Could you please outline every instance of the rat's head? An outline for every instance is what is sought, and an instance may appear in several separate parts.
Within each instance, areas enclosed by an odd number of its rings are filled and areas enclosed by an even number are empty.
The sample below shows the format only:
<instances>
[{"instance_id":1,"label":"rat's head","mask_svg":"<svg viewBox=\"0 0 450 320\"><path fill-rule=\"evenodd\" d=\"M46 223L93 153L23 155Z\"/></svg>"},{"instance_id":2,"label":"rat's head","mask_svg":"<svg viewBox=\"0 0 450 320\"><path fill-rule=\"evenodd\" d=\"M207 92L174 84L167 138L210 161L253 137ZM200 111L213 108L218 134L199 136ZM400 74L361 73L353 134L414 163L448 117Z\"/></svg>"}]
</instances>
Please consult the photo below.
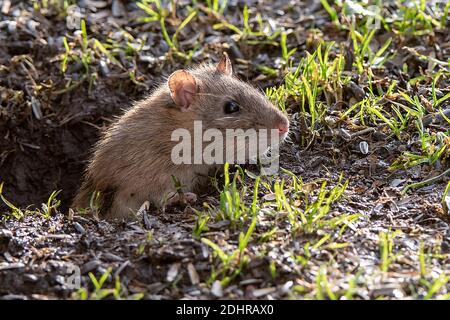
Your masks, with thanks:
<instances>
[{"instance_id":1,"label":"rat's head","mask_svg":"<svg viewBox=\"0 0 450 320\"><path fill-rule=\"evenodd\" d=\"M217 129L221 130L230 129L241 129L245 130L252 129L258 130L263 129L269 130L276 129L283 140L289 131L289 122L286 116L269 101L262 92L233 76L232 66L227 54L225 53L217 65L205 64L193 69L176 71L167 79L172 99L176 106L183 112L192 113L194 119L202 121L203 129Z\"/></svg>"}]
</instances>

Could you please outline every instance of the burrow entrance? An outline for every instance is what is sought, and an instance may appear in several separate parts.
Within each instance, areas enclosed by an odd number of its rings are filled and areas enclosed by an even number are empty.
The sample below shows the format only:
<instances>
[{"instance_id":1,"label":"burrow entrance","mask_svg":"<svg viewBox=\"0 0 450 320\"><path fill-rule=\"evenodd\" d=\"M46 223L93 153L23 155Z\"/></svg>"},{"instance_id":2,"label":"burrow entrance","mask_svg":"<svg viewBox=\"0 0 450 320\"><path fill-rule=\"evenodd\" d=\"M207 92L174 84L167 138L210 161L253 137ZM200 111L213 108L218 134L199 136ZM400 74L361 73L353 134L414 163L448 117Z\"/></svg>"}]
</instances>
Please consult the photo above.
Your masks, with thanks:
<instances>
[{"instance_id":1,"label":"burrow entrance","mask_svg":"<svg viewBox=\"0 0 450 320\"><path fill-rule=\"evenodd\" d=\"M80 183L83 172L91 151L92 147L99 137L103 129L115 115L119 114L122 108L129 104L128 99L119 95L109 95L105 94L97 99L91 99L87 96L74 97L70 105L66 106L59 105L64 109L74 106L81 112L65 114L64 119L73 118L66 123L55 122L48 118L38 120L29 116L22 119L3 119L0 123L0 134L2 138L0 144L0 181L4 182L3 193L6 198L14 204L21 207L25 207L32 204L38 207L47 200L48 196L55 190L61 190L58 199L62 200L62 209L67 209ZM1 203L2 209L6 206Z\"/></svg>"}]
</instances>

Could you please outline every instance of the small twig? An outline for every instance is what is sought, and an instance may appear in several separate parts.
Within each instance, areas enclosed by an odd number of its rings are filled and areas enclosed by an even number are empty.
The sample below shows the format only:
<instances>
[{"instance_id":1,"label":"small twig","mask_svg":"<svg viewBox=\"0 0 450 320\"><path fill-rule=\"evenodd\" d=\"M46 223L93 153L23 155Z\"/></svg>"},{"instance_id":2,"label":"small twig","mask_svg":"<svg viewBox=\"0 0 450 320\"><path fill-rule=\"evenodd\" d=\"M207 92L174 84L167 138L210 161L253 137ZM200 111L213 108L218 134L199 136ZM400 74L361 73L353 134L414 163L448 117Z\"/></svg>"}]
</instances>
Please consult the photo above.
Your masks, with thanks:
<instances>
[{"instance_id":1,"label":"small twig","mask_svg":"<svg viewBox=\"0 0 450 320\"><path fill-rule=\"evenodd\" d=\"M102 130L102 127L101 127L90 122L86 121L82 120L84 121L80 121L80 123L81 123L91 126L100 131Z\"/></svg>"},{"instance_id":2,"label":"small twig","mask_svg":"<svg viewBox=\"0 0 450 320\"><path fill-rule=\"evenodd\" d=\"M403 190L401 192L402 195L406 194L406 192L410 189L424 186L432 183L437 181L441 179L445 176L450 173L450 168L448 169L442 173L436 176L417 183L410 184L405 186Z\"/></svg>"},{"instance_id":3,"label":"small twig","mask_svg":"<svg viewBox=\"0 0 450 320\"><path fill-rule=\"evenodd\" d=\"M363 135L370 133L372 133L376 131L376 129L372 127L370 127L359 131L352 134L351 133L351 138L352 138Z\"/></svg>"}]
</instances>

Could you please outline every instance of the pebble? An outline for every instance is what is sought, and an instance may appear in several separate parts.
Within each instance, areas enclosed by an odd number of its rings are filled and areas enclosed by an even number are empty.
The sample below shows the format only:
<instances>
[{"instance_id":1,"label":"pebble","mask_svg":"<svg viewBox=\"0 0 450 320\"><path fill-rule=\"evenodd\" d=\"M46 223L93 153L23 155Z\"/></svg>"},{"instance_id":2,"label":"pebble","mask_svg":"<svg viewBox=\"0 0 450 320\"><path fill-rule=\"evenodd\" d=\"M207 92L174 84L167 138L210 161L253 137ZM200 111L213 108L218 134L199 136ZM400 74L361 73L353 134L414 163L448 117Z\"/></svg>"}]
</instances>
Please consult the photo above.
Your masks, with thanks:
<instances>
[{"instance_id":1,"label":"pebble","mask_svg":"<svg viewBox=\"0 0 450 320\"><path fill-rule=\"evenodd\" d=\"M170 282L174 281L178 274L180 266L180 263L175 263L171 265L168 271L166 278L167 281Z\"/></svg>"},{"instance_id":2,"label":"pebble","mask_svg":"<svg viewBox=\"0 0 450 320\"><path fill-rule=\"evenodd\" d=\"M8 30L8 32L12 34L16 32L17 28L17 22L15 21L9 21L7 26Z\"/></svg>"},{"instance_id":3,"label":"pebble","mask_svg":"<svg viewBox=\"0 0 450 320\"><path fill-rule=\"evenodd\" d=\"M221 283L219 280L216 280L213 284L211 288L211 292L214 296L219 298L223 296L223 291Z\"/></svg>"},{"instance_id":4,"label":"pebble","mask_svg":"<svg viewBox=\"0 0 450 320\"><path fill-rule=\"evenodd\" d=\"M36 275L32 274L24 274L23 276L24 280L28 282L35 283L38 281L38 277Z\"/></svg>"},{"instance_id":5,"label":"pebble","mask_svg":"<svg viewBox=\"0 0 450 320\"><path fill-rule=\"evenodd\" d=\"M352 138L350 133L346 130L342 128L340 128L339 132L341 137L345 140L348 141L352 140L350 139Z\"/></svg>"},{"instance_id":6,"label":"pebble","mask_svg":"<svg viewBox=\"0 0 450 320\"><path fill-rule=\"evenodd\" d=\"M0 229L0 239L4 238L8 238L9 239L13 237L13 233L9 230L5 229Z\"/></svg>"},{"instance_id":7,"label":"pebble","mask_svg":"<svg viewBox=\"0 0 450 320\"><path fill-rule=\"evenodd\" d=\"M39 24L39 23L33 20L28 20L26 24L27 29L33 34L35 35L37 33L37 29L36 29Z\"/></svg>"},{"instance_id":8,"label":"pebble","mask_svg":"<svg viewBox=\"0 0 450 320\"><path fill-rule=\"evenodd\" d=\"M120 262L124 260L123 258L114 254L107 252L102 254L102 258L110 262Z\"/></svg>"},{"instance_id":9,"label":"pebble","mask_svg":"<svg viewBox=\"0 0 450 320\"><path fill-rule=\"evenodd\" d=\"M385 296L394 297L398 299L402 299L404 296L404 292L400 288L392 287L385 287L383 288L378 288L373 290L372 292L372 296L376 297L381 296Z\"/></svg>"},{"instance_id":10,"label":"pebble","mask_svg":"<svg viewBox=\"0 0 450 320\"><path fill-rule=\"evenodd\" d=\"M74 222L74 227L77 231L77 232L81 234L85 234L86 232L85 228L79 223L78 222Z\"/></svg>"},{"instance_id":11,"label":"pebble","mask_svg":"<svg viewBox=\"0 0 450 320\"><path fill-rule=\"evenodd\" d=\"M41 110L41 106L40 101L35 98L36 97L31 97L31 104L33 113L37 120L38 120L42 119L43 115Z\"/></svg>"},{"instance_id":12,"label":"pebble","mask_svg":"<svg viewBox=\"0 0 450 320\"><path fill-rule=\"evenodd\" d=\"M114 17L118 17L123 16L126 14L126 10L124 5L121 0L113 0L112 5L112 14Z\"/></svg>"},{"instance_id":13,"label":"pebble","mask_svg":"<svg viewBox=\"0 0 450 320\"><path fill-rule=\"evenodd\" d=\"M269 287L267 288L257 289L253 291L253 296L257 298L258 297L266 296L267 295L276 292L277 289L274 287Z\"/></svg>"},{"instance_id":14,"label":"pebble","mask_svg":"<svg viewBox=\"0 0 450 320\"><path fill-rule=\"evenodd\" d=\"M98 260L94 259L86 263L82 266L81 271L84 275L85 274L94 270L98 268L101 264L102 263Z\"/></svg>"},{"instance_id":15,"label":"pebble","mask_svg":"<svg viewBox=\"0 0 450 320\"><path fill-rule=\"evenodd\" d=\"M367 142L365 141L361 141L359 144L359 148L361 152L361 153L365 155L369 153L369 146Z\"/></svg>"},{"instance_id":16,"label":"pebble","mask_svg":"<svg viewBox=\"0 0 450 320\"><path fill-rule=\"evenodd\" d=\"M17 269L24 268L25 266L24 264L19 262L20 263L0 263L0 271L4 270Z\"/></svg>"},{"instance_id":17,"label":"pebble","mask_svg":"<svg viewBox=\"0 0 450 320\"><path fill-rule=\"evenodd\" d=\"M238 284L242 286L247 285L260 283L263 281L260 279L245 279L247 280L243 280Z\"/></svg>"},{"instance_id":18,"label":"pebble","mask_svg":"<svg viewBox=\"0 0 450 320\"><path fill-rule=\"evenodd\" d=\"M280 289L280 291L279 289L281 295L284 295L288 293L293 285L293 281L287 281Z\"/></svg>"},{"instance_id":19,"label":"pebble","mask_svg":"<svg viewBox=\"0 0 450 320\"><path fill-rule=\"evenodd\" d=\"M198 284L200 280L199 281L199 276L193 264L191 263L189 263L187 267L190 280L193 285L194 285Z\"/></svg>"},{"instance_id":20,"label":"pebble","mask_svg":"<svg viewBox=\"0 0 450 320\"><path fill-rule=\"evenodd\" d=\"M100 69L101 73L103 76L107 76L110 72L110 70L109 70L107 62L103 59L101 59L100 62Z\"/></svg>"}]
</instances>

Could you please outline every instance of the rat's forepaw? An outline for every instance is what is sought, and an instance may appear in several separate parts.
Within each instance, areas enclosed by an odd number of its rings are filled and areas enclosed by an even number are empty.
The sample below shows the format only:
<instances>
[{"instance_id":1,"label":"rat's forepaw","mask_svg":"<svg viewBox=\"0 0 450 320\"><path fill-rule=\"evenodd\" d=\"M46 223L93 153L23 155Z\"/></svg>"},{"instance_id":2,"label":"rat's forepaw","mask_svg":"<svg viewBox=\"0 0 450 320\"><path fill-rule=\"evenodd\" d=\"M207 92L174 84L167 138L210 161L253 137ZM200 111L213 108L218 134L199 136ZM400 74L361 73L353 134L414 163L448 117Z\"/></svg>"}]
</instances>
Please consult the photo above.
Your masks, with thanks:
<instances>
[{"instance_id":1,"label":"rat's forepaw","mask_svg":"<svg viewBox=\"0 0 450 320\"><path fill-rule=\"evenodd\" d=\"M187 193L177 193L175 194L167 200L166 205L167 206L173 206L179 204L192 204L196 202L197 200L197 196L195 193L189 192L185 192Z\"/></svg>"},{"instance_id":2,"label":"rat's forepaw","mask_svg":"<svg viewBox=\"0 0 450 320\"><path fill-rule=\"evenodd\" d=\"M184 198L185 202L189 204L193 204L197 202L197 196L196 194L191 192L186 192L188 193L184 193Z\"/></svg>"}]
</instances>

